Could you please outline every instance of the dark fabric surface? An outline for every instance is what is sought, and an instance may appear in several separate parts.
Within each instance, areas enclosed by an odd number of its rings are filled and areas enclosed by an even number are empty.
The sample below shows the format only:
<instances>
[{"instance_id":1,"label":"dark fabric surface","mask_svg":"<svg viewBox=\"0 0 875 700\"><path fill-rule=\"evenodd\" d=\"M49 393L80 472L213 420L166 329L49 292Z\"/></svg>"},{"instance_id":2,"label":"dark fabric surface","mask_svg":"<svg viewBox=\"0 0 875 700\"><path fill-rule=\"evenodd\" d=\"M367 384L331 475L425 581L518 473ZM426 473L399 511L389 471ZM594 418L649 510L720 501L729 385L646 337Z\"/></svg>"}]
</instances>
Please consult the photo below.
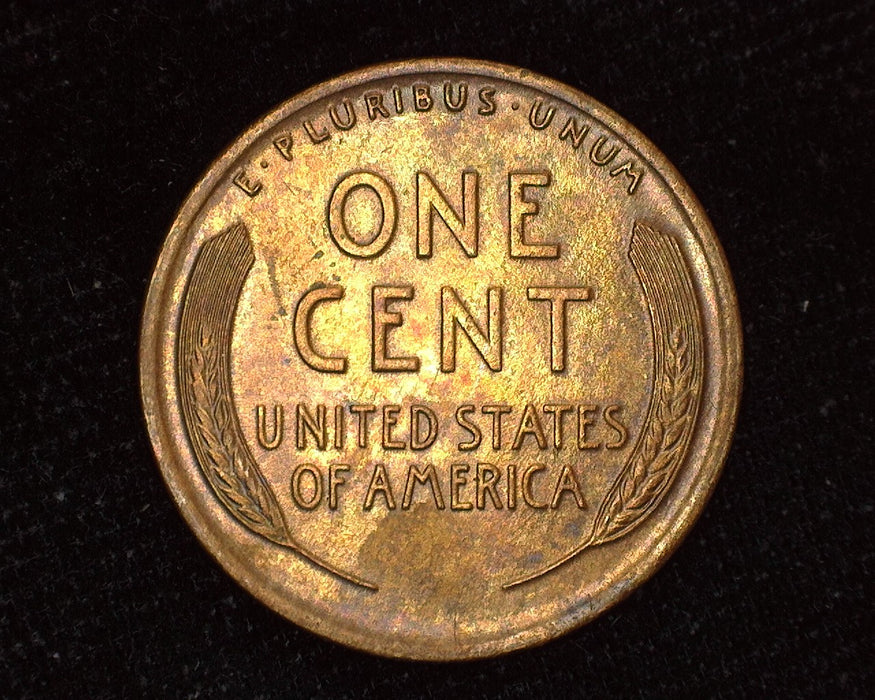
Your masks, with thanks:
<instances>
[{"instance_id":1,"label":"dark fabric surface","mask_svg":"<svg viewBox=\"0 0 875 700\"><path fill-rule=\"evenodd\" d=\"M863 696L872 692L873 674L873 345L873 157L874 3L812 1L775 4L627 2L487 5L302 3L269 10L256 3L213 2L203 7L128 3L11 3L0 10L0 237L2 293L2 526L0 540L0 694L13 696L224 695L351 697L411 696L751 696ZM342 72L383 60L428 55L460 55L518 64L578 87L617 111L647 134L682 172L712 217L736 280L745 333L746 377L737 436L715 496L683 546L661 571L624 602L588 626L541 647L492 660L451 665L415 664L385 660L348 650L299 630L247 595L205 554L176 511L154 463L139 404L137 365L138 325L152 265L177 208L214 156L261 114L302 89Z\"/></svg>"}]
</instances>

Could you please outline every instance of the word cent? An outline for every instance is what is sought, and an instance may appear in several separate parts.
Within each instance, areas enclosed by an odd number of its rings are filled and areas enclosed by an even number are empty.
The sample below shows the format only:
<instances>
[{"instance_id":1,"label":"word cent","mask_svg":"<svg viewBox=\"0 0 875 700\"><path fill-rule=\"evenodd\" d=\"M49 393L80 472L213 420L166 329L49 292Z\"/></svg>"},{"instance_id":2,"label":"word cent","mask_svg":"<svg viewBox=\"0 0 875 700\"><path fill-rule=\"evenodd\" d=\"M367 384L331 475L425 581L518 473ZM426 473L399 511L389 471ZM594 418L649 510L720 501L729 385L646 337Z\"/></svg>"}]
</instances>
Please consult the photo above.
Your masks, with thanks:
<instances>
[{"instance_id":1,"label":"word cent","mask_svg":"<svg viewBox=\"0 0 875 700\"><path fill-rule=\"evenodd\" d=\"M248 590L291 621L342 643L387 656L437 660L488 656L537 643L591 620L648 578L688 532L714 488L734 430L741 378L740 324L730 273L707 217L677 172L650 142L618 116L582 93L521 69L469 60L417 60L379 66L336 78L287 101L251 128L214 163L180 210L161 251L147 298L141 341L141 385L147 425L163 475L186 521L220 564Z\"/></svg>"}]
</instances>

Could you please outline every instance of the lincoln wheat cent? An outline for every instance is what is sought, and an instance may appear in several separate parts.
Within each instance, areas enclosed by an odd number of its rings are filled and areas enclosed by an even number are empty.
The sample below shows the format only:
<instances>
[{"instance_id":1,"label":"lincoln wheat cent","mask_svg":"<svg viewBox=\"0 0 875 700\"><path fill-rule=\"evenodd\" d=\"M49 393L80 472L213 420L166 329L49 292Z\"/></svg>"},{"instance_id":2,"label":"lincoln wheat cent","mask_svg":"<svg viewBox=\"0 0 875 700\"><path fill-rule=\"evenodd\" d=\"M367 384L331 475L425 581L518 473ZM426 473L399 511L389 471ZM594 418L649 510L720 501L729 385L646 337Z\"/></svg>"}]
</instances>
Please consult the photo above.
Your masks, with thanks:
<instances>
[{"instance_id":1,"label":"lincoln wheat cent","mask_svg":"<svg viewBox=\"0 0 875 700\"><path fill-rule=\"evenodd\" d=\"M379 66L331 80L286 102L245 133L214 163L183 206L164 244L149 291L142 330L141 377L145 412L158 463L180 510L204 545L240 584L291 621L338 641L379 654L424 659L457 659L491 655L545 640L594 618L653 573L688 531L714 487L731 438L738 402L742 355L736 301L724 257L702 208L662 154L623 119L580 92L523 70L468 60L422 60Z\"/></svg>"}]
</instances>

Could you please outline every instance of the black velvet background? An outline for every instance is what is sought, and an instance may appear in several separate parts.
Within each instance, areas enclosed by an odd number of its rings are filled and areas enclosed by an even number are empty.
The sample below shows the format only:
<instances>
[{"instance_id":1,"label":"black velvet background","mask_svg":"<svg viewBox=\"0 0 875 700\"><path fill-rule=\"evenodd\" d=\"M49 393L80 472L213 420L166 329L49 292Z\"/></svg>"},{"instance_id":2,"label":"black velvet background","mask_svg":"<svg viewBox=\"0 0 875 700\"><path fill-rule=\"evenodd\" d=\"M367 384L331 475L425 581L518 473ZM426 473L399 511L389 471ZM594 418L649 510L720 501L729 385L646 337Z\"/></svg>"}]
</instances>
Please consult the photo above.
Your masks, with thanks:
<instances>
[{"instance_id":1,"label":"black velvet background","mask_svg":"<svg viewBox=\"0 0 875 700\"><path fill-rule=\"evenodd\" d=\"M871 2L714 3L600 2L422 5L304 3L268 10L255 3L213 2L206 7L88 2L32 5L15 1L0 10L0 241L2 393L0 492L0 695L251 695L270 697L713 695L862 696L873 693L873 385L873 152L875 11ZM154 463L139 404L137 358L139 319L152 266L176 209L212 159L253 120L299 90L342 72L391 58L459 54L525 66L588 92L642 129L680 169L709 212L727 253L738 290L745 333L745 393L736 438L722 479L703 517L671 561L630 598L588 626L543 646L491 660L449 666L386 661L342 648L295 628L242 591L205 553L177 513Z\"/></svg>"}]
</instances>

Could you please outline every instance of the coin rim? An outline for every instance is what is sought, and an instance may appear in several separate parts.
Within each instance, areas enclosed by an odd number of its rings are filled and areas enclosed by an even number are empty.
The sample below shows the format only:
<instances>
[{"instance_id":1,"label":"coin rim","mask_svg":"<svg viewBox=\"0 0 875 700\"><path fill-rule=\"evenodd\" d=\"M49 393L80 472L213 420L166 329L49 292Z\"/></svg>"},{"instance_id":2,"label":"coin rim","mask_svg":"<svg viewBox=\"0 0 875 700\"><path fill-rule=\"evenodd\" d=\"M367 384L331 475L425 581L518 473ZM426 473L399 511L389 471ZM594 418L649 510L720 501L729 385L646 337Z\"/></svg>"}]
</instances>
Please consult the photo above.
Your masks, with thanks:
<instances>
[{"instance_id":1,"label":"coin rim","mask_svg":"<svg viewBox=\"0 0 875 700\"><path fill-rule=\"evenodd\" d=\"M629 122L584 92L529 70L494 62L462 58L423 58L376 64L329 79L288 99L257 120L210 164L177 212L152 273L142 316L139 361L141 397L152 449L177 508L202 545L234 580L267 606L302 627L328 639L365 651L390 657L437 661L491 657L517 649L538 645L585 624L610 609L657 572L687 536L712 495L723 468L736 425L743 381L742 331L736 293L723 248L701 204L668 158L641 132ZM160 367L170 360L159 355L162 344L155 330L173 284L166 274L185 249L182 245L190 224L233 163L265 132L312 102L350 87L396 76L431 73L459 73L503 80L552 95L578 107L600 121L625 139L660 177L690 220L691 232L702 248L717 299L717 328L724 336L719 344L725 350L715 392L722 402L711 437L698 469L713 465L704 479L697 477L686 503L668 525L660 551L644 553L634 576L598 595L586 609L559 617L553 624L540 622L504 637L474 643L455 654L432 653L426 648L387 644L369 635L367 629L338 625L326 630L322 619L279 597L237 568L198 511L187 507L168 455L180 449L164 423Z\"/></svg>"}]
</instances>

